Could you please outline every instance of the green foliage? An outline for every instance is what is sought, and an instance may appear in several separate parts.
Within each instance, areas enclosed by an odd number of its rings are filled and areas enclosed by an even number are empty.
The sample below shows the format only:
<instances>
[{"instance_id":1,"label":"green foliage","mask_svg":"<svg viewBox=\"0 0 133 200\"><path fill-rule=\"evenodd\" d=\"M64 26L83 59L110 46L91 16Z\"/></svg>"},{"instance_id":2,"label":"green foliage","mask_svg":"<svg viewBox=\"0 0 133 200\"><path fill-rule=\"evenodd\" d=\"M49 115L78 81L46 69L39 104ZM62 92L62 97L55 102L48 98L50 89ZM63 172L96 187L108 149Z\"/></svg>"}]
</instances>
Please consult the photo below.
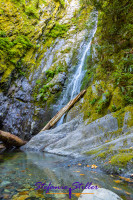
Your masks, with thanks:
<instances>
[{"instance_id":1,"label":"green foliage","mask_svg":"<svg viewBox=\"0 0 133 200\"><path fill-rule=\"evenodd\" d=\"M1 55L3 55L2 51L6 53L7 55L6 60L10 60L8 59L13 58L13 56L16 57L16 55L20 56L19 54L19 50L22 49L28 50L29 49L34 46L32 44L30 41L26 36L21 35L19 36L18 36L15 40L11 42L9 37L0 37L0 45Z\"/></svg>"},{"instance_id":2,"label":"green foliage","mask_svg":"<svg viewBox=\"0 0 133 200\"><path fill-rule=\"evenodd\" d=\"M132 38L133 32L133 14L131 11L133 8L133 2L131 1L122 0L121 2L118 0L110 1L106 1L88 0L91 4L95 6L99 11L99 16L97 34L96 32L97 37L97 41L94 45L96 52L96 56L95 56L93 65L97 64L98 68L95 77L96 79L101 80L101 79L107 82L113 83L114 87L120 87L122 101L124 102L123 106L133 103L133 91L132 87L133 81L132 77L133 67L133 55L132 51L133 37ZM98 114L104 109L100 105L104 104L105 106L106 102L101 102L98 108ZM112 106L112 111L116 111L115 105Z\"/></svg>"},{"instance_id":3,"label":"green foliage","mask_svg":"<svg viewBox=\"0 0 133 200\"><path fill-rule=\"evenodd\" d=\"M45 85L40 89L40 93L45 93L49 87L49 85Z\"/></svg>"},{"instance_id":4,"label":"green foliage","mask_svg":"<svg viewBox=\"0 0 133 200\"><path fill-rule=\"evenodd\" d=\"M55 74L55 71L49 70L48 70L45 72L46 74L47 79L49 77L53 78Z\"/></svg>"},{"instance_id":5,"label":"green foliage","mask_svg":"<svg viewBox=\"0 0 133 200\"><path fill-rule=\"evenodd\" d=\"M88 113L88 117L90 117L91 113L89 111Z\"/></svg>"},{"instance_id":6,"label":"green foliage","mask_svg":"<svg viewBox=\"0 0 133 200\"><path fill-rule=\"evenodd\" d=\"M62 24L62 25L58 23L57 23L47 35L47 37L57 38L58 37L64 37L64 36L68 30L70 25L68 24Z\"/></svg>"},{"instance_id":7,"label":"green foliage","mask_svg":"<svg viewBox=\"0 0 133 200\"><path fill-rule=\"evenodd\" d=\"M105 99L101 99L98 103L97 107L96 108L98 114L101 114L104 110L104 109L108 107L106 106L108 106L110 101L111 95L109 92L107 92L103 94L103 97L105 97Z\"/></svg>"},{"instance_id":8,"label":"green foliage","mask_svg":"<svg viewBox=\"0 0 133 200\"><path fill-rule=\"evenodd\" d=\"M65 0L59 0L60 3L63 8L65 7Z\"/></svg>"},{"instance_id":9,"label":"green foliage","mask_svg":"<svg viewBox=\"0 0 133 200\"><path fill-rule=\"evenodd\" d=\"M60 65L56 68L56 72L55 73L57 74L61 72L64 72L64 67L61 65Z\"/></svg>"},{"instance_id":10,"label":"green foliage","mask_svg":"<svg viewBox=\"0 0 133 200\"><path fill-rule=\"evenodd\" d=\"M16 45L21 45L18 47L22 48L26 49L26 50L31 48L32 46L33 48L33 45L30 41L28 37L23 35L19 35L16 39L17 40L14 40L13 44Z\"/></svg>"},{"instance_id":11,"label":"green foliage","mask_svg":"<svg viewBox=\"0 0 133 200\"><path fill-rule=\"evenodd\" d=\"M112 105L112 110L113 112L117 111L117 109L115 105Z\"/></svg>"},{"instance_id":12,"label":"green foliage","mask_svg":"<svg viewBox=\"0 0 133 200\"><path fill-rule=\"evenodd\" d=\"M10 38L6 38L0 37L0 50L7 51L8 52L13 45L12 41L11 43L9 39Z\"/></svg>"},{"instance_id":13,"label":"green foliage","mask_svg":"<svg viewBox=\"0 0 133 200\"><path fill-rule=\"evenodd\" d=\"M39 78L37 81L36 79L36 84L39 85L41 85L41 80Z\"/></svg>"},{"instance_id":14,"label":"green foliage","mask_svg":"<svg viewBox=\"0 0 133 200\"><path fill-rule=\"evenodd\" d=\"M90 104L93 105L95 104L98 99L96 98L94 98L91 102L90 100Z\"/></svg>"},{"instance_id":15,"label":"green foliage","mask_svg":"<svg viewBox=\"0 0 133 200\"><path fill-rule=\"evenodd\" d=\"M6 32L4 31L0 31L0 37L6 37Z\"/></svg>"}]
</instances>

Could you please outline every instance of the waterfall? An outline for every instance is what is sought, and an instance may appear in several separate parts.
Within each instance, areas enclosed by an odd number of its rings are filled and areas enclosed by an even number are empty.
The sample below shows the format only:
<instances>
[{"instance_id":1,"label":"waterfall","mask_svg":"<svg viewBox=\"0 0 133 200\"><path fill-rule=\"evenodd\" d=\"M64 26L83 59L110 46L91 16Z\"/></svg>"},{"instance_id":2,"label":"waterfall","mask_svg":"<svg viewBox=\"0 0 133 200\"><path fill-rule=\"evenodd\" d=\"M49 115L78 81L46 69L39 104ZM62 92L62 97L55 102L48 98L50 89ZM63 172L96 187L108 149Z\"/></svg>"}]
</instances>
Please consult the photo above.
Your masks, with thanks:
<instances>
[{"instance_id":1,"label":"waterfall","mask_svg":"<svg viewBox=\"0 0 133 200\"><path fill-rule=\"evenodd\" d=\"M93 37L94 37L97 27L97 15L96 13L95 18L94 16L92 20L96 23L95 24L90 33L88 37L88 41L83 44L80 50L81 57L79 61L75 71L73 75L69 77L69 79L67 85L64 90L62 94L63 94L61 99L60 99L58 103L57 110L58 111L63 107L79 93L80 93L81 85L82 80L85 74L84 65L86 57L86 56L90 54L91 42ZM65 114L59 121L57 124L57 126L58 126L63 123L64 118Z\"/></svg>"}]
</instances>

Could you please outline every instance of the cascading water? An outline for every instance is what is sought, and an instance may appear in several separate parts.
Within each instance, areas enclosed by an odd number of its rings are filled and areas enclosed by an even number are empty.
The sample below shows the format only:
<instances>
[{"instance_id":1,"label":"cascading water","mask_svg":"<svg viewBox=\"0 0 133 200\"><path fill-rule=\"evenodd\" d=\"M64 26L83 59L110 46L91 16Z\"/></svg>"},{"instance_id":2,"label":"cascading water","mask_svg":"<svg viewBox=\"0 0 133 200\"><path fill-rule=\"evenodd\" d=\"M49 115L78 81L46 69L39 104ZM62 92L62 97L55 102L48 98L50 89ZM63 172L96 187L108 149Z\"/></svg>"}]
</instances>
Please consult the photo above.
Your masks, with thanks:
<instances>
[{"instance_id":1,"label":"cascading water","mask_svg":"<svg viewBox=\"0 0 133 200\"><path fill-rule=\"evenodd\" d=\"M79 61L75 71L73 75L69 78L67 85L64 90L63 92L62 99L59 100L57 110L58 111L63 107L79 93L81 88L81 83L83 78L85 74L84 65L86 57L86 56L90 54L91 42L93 37L94 37L97 27L97 13L92 13L96 16L93 16L92 21L95 24L90 32L87 42L83 44L80 50L81 57ZM58 126L63 123L64 117L65 116L64 114L57 124L57 126Z\"/></svg>"}]
</instances>

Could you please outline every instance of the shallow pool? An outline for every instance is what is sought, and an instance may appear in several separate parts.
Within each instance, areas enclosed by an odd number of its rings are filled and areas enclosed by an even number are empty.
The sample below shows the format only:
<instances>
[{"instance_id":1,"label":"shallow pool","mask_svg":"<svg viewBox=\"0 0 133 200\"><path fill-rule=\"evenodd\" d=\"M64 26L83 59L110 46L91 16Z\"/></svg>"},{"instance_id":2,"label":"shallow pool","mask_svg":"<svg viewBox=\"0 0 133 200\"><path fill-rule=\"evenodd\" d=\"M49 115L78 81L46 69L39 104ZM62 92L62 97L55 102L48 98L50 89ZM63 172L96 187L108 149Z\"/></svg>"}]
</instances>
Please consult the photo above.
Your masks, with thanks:
<instances>
[{"instance_id":1,"label":"shallow pool","mask_svg":"<svg viewBox=\"0 0 133 200\"><path fill-rule=\"evenodd\" d=\"M15 200L33 200L40 199L56 200L54 199L62 200L66 200L70 199L70 195L72 200L76 200L80 194L83 190L80 185L80 189L71 190L71 195L69 189L69 188L74 189L75 186L72 186L73 182L75 185L82 184L83 188L89 181L89 184L108 189L116 193L125 200L129 200L133 199L132 186L133 183L131 179L123 179L122 177L116 176L108 175L101 171L98 167L95 169L91 169L88 162L88 166L82 162L76 160L70 157L66 157L49 154L45 153L25 152L10 152L0 155L0 200L10 199ZM46 188L43 187L50 185L55 187L59 186L62 188L56 189L50 189L46 194ZM42 183L35 184L40 181ZM80 183L74 183L78 181Z\"/></svg>"}]
</instances>

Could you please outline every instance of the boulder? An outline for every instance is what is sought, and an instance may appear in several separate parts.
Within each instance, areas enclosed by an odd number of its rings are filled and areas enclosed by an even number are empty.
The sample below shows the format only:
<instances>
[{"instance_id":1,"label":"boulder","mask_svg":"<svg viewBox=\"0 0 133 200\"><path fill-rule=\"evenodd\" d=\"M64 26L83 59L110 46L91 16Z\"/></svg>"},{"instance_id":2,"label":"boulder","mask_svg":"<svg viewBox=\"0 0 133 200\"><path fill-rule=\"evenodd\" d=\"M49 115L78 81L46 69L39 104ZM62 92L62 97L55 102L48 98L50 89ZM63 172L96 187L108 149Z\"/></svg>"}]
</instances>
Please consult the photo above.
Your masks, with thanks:
<instances>
[{"instance_id":1,"label":"boulder","mask_svg":"<svg viewBox=\"0 0 133 200\"><path fill-rule=\"evenodd\" d=\"M79 200L121 200L123 199L118 196L118 195L111 191L107 189L103 188L98 188L97 190L89 189L84 189L81 195L78 199ZM85 193L94 193L92 194L83 194Z\"/></svg>"}]
</instances>

